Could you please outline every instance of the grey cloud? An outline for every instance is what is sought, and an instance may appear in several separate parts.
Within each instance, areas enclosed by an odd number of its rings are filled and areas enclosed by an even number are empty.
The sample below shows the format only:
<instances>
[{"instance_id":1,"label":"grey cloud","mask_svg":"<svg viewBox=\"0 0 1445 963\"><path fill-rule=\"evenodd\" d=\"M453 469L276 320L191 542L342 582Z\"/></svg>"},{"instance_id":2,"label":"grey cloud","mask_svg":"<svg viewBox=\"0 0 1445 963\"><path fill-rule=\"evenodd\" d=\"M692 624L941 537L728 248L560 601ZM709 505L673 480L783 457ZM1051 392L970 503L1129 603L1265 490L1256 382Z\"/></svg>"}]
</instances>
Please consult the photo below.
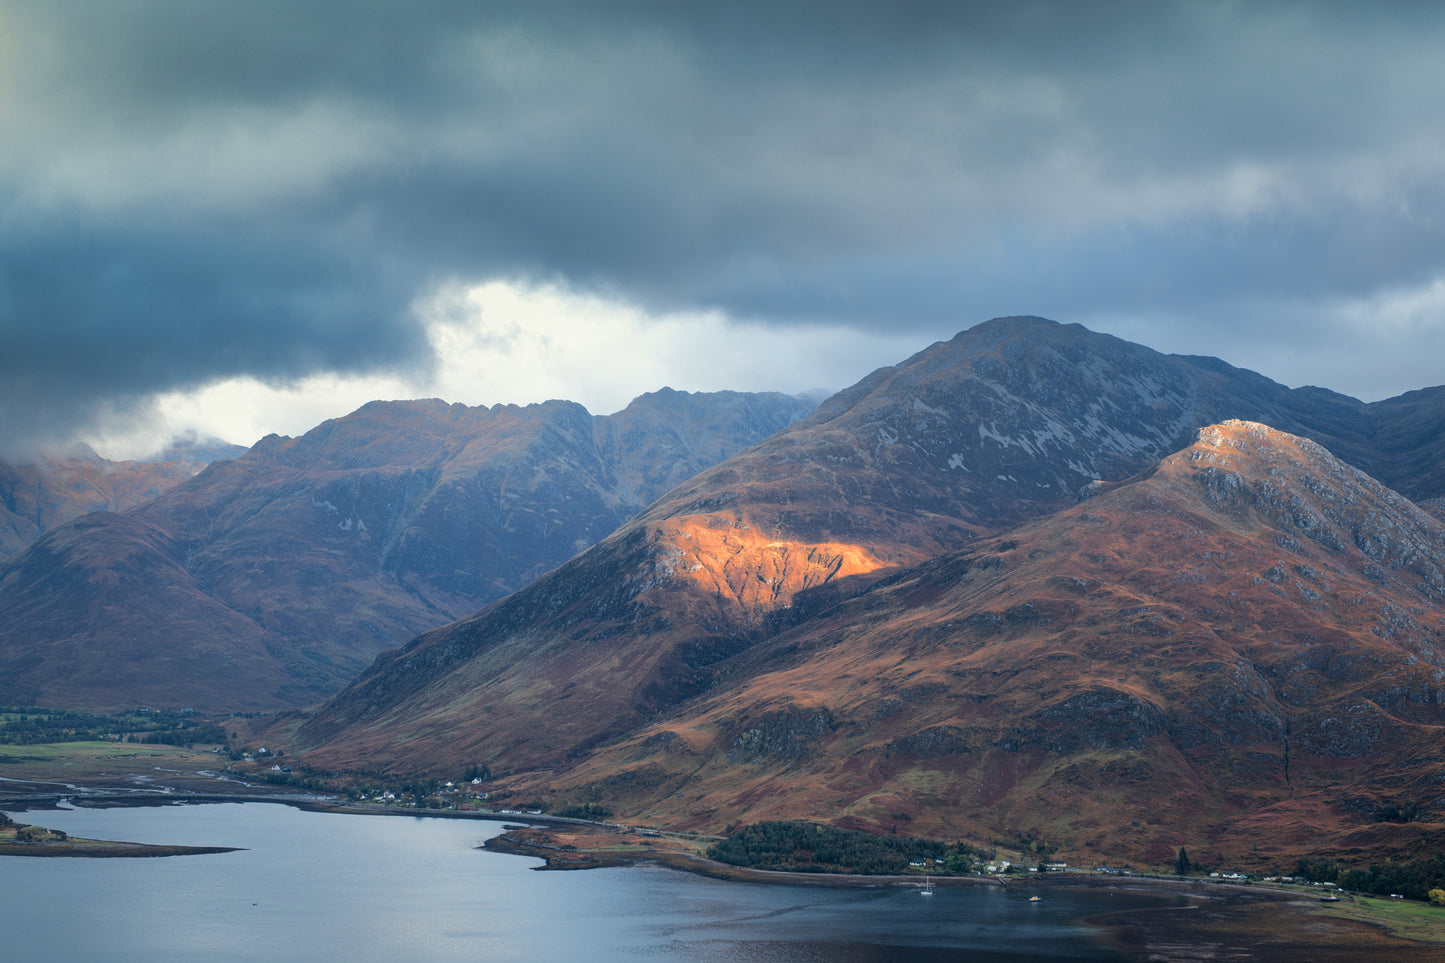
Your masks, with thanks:
<instances>
[{"instance_id":1,"label":"grey cloud","mask_svg":"<svg viewBox=\"0 0 1445 963\"><path fill-rule=\"evenodd\" d=\"M1061 318L1157 315L1161 341L1171 325L1252 325L1282 302L1325 304L1428 281L1441 271L1442 138L1433 112L1445 82L1438 56L1445 14L1428 5L1049 3L305 3L199 4L187 1L0 3L9 38L0 110L10 156L0 158L0 370L6 423L79 423L95 403L243 372L278 381L319 370L362 371L429 360L408 304L437 282L529 274L617 292L656 308L712 307L776 324L825 321L940 336L994 314L1033 312Z\"/></svg>"},{"instance_id":2,"label":"grey cloud","mask_svg":"<svg viewBox=\"0 0 1445 963\"><path fill-rule=\"evenodd\" d=\"M89 223L82 232L58 223L23 231L0 230L0 406L6 442L12 445L74 429L95 415L97 405L131 404L158 390L198 385L217 378L246 373L277 382L319 370L360 371L429 363L428 345L406 311L411 291L385 282L385 269L370 258L356 260L350 250L335 254L315 235L298 236L245 223L205 220L183 226L130 224L104 229Z\"/></svg>"}]
</instances>

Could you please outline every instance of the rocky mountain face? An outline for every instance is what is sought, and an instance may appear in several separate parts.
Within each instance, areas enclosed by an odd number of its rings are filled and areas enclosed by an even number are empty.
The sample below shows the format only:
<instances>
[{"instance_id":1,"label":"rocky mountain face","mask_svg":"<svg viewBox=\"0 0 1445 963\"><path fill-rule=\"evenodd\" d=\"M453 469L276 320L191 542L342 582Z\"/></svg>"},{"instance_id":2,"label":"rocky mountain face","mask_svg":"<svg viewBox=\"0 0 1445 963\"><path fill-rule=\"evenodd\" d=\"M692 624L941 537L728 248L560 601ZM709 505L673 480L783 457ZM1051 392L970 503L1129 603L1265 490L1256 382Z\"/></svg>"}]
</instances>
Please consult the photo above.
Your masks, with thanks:
<instances>
[{"instance_id":1,"label":"rocky mountain face","mask_svg":"<svg viewBox=\"0 0 1445 963\"><path fill-rule=\"evenodd\" d=\"M109 461L88 450L70 457L43 457L24 464L0 462L0 562L13 557L47 530L92 511L121 511L151 499L202 471L211 461L239 456L245 449L218 443L204 445L193 442L169 449L154 461Z\"/></svg>"},{"instance_id":2,"label":"rocky mountain face","mask_svg":"<svg viewBox=\"0 0 1445 963\"><path fill-rule=\"evenodd\" d=\"M271 709L313 701L336 690L376 655L427 628L456 619L520 587L606 535L660 494L674 472L691 474L786 425L813 406L784 395L695 395L666 391L644 396L615 416L595 417L573 402L471 408L437 401L374 403L294 439L266 437L242 458L218 464L162 496L122 513L97 513L53 530L0 570L0 620L5 627L0 702L50 701L75 706L115 707L142 704L237 710Z\"/></svg>"},{"instance_id":3,"label":"rocky mountain face","mask_svg":"<svg viewBox=\"0 0 1445 963\"><path fill-rule=\"evenodd\" d=\"M1345 471L1369 471L1420 500L1443 495L1433 463L1413 445L1445 403L1440 393L1372 406L1319 389L1290 389L1211 359L1167 356L1074 326L1018 317L988 322L863 380L788 429L690 479L592 549L486 610L387 653L319 712L289 720L267 735L324 772L454 774L482 764L519 791L604 800L616 810L701 829L752 817L832 818L880 827L899 821L938 832L1023 827L999 801L1031 798L1046 761L1155 742L1192 719L1190 680L1148 691L1092 667L1098 646L1052 644L1063 614L1118 608L1099 623L1144 654L1152 638L1189 635L1236 610L1185 541L1151 535L1171 515L1132 514L1142 548L1116 541L1082 553L1126 567L1148 559L1158 578L1194 591L1203 616L1172 596L1167 610L1137 587L1112 589L1096 604L1101 575L1043 561L1028 570L1052 587L1048 596L1002 576L1025 568L1024 533L1053 522L1086 533L1103 495L1075 508L1081 494L1131 477L1195 442L1201 427L1238 417L1316 438L1312 453ZM1335 645L1340 657L1399 606L1398 618L1420 620L1419 574L1374 559L1383 588L1368 578L1347 590L1377 598L1314 618L1305 634ZM1314 542L1294 550L1261 526L1218 551L1221 572L1275 589L1301 566L1325 572ZM939 610L952 582L970 573L997 573L996 595L961 595ZM1026 631L1042 650L1027 671L993 663ZM1007 677L1051 685L1028 697L982 684ZM1183 777L1202 744L1147 771ZM1151 672L1194 657L1195 649L1176 640ZM1393 493L1370 502L1371 509L1395 501L1421 527L1434 522ZM1237 567L1246 551L1284 553L1257 571ZM1198 653L1228 668L1242 665L1236 656L1207 647ZM922 645L897 641L910 633L938 643L923 662ZM909 761L947 759L957 778ZM1050 829L1086 843L1083 825ZM1264 763L1232 749L1229 765ZM1214 808L1206 825L1215 833L1227 810ZM1277 497L1309 499L1279 481ZM982 752L980 731L1002 744ZM1179 798L1203 790L1197 778Z\"/></svg>"}]
</instances>

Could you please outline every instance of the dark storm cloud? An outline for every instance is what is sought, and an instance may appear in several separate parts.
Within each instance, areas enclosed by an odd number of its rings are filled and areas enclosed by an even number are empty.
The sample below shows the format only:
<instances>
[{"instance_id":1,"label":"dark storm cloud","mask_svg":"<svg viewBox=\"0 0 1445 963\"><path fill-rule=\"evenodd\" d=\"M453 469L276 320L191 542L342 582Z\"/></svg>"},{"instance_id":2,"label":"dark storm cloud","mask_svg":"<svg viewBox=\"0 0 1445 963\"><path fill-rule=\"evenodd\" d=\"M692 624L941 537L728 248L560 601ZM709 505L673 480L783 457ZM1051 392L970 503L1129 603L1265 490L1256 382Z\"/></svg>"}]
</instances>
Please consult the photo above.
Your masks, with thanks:
<instances>
[{"instance_id":1,"label":"dark storm cloud","mask_svg":"<svg viewBox=\"0 0 1445 963\"><path fill-rule=\"evenodd\" d=\"M416 331L399 322L411 292L388 288L374 260L355 262L325 250L325 240L259 229L256 225L209 219L180 226L88 225L82 233L60 224L24 232L22 244L7 234L0 249L0 295L8 319L44 318L44 323L7 325L0 375L11 401L48 390L82 393L97 379L125 394L139 395L159 385L191 384L208 376L255 372L279 378L300 376L321 366L364 366L377 351L400 357L417 356ZM65 346L63 355L48 349L57 343Z\"/></svg>"},{"instance_id":2,"label":"dark storm cloud","mask_svg":"<svg viewBox=\"0 0 1445 963\"><path fill-rule=\"evenodd\" d=\"M821 320L936 337L995 314L1034 311L1068 320L1156 314L1165 323L1248 331L1284 302L1326 305L1429 284L1441 270L1445 137L1439 132L1441 14L1429 5L960 3L196 3L191 0L30 4L0 0L0 377L5 433L57 431L88 418L94 407L243 372L276 381L324 370L356 372L428 363L427 341L408 305L439 282L526 274L614 292L655 308L715 308L775 324Z\"/></svg>"}]
</instances>

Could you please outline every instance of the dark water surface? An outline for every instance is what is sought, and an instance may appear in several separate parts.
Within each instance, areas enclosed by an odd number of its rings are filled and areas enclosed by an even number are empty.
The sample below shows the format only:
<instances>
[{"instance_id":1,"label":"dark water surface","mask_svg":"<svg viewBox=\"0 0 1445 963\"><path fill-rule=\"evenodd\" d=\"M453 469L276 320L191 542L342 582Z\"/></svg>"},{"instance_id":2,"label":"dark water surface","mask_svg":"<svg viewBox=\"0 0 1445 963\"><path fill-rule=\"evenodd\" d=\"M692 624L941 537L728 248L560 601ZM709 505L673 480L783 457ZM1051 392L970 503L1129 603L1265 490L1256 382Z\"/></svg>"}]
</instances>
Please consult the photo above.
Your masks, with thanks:
<instances>
[{"instance_id":1,"label":"dark water surface","mask_svg":"<svg viewBox=\"0 0 1445 963\"><path fill-rule=\"evenodd\" d=\"M43 859L0 856L0 903L7 918L0 957L20 961L345 960L629 961L915 963L949 960L1118 959L1079 918L1137 907L1175 905L1175 899L1093 890L1046 889L1043 903L1027 903L1028 890L977 886L941 889L926 898L915 889L888 887L845 889L729 882L649 868L537 873L534 860L475 849L502 828L496 822L308 813L285 806L250 803L22 813L17 818L86 837L157 843L245 847L245 852L154 859Z\"/></svg>"}]
</instances>

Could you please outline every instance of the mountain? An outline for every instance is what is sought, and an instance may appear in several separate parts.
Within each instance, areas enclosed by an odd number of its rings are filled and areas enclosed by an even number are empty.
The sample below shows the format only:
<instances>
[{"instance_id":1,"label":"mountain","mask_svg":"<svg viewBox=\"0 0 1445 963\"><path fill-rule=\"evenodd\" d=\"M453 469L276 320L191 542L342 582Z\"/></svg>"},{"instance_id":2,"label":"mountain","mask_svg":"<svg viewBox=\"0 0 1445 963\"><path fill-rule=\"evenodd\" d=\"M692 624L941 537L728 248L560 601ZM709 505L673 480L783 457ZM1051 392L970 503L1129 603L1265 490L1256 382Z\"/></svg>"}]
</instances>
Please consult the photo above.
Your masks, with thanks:
<instances>
[{"instance_id":1,"label":"mountain","mask_svg":"<svg viewBox=\"0 0 1445 963\"><path fill-rule=\"evenodd\" d=\"M212 440L201 442L193 440L169 448L158 457L148 461L110 461L87 449L71 456L48 456L26 464L0 463L0 563L14 556L50 528L97 510L121 511L151 499L200 472L212 461L240 456L245 449Z\"/></svg>"},{"instance_id":2,"label":"mountain","mask_svg":"<svg viewBox=\"0 0 1445 963\"><path fill-rule=\"evenodd\" d=\"M1239 417L1310 435L1343 460L1422 500L1442 494L1435 462L1417 451L1445 403L1439 390L1373 406L1317 388L1289 389L1213 359L1169 356L1081 328L1029 317L989 321L868 377L787 429L689 480L593 548L492 607L384 654L350 686L314 713L290 718L267 735L318 771L354 775L455 774L483 764L518 792L580 794L679 825L717 829L734 819L789 815L885 825L880 812L842 790L828 797L800 780L776 807L744 799L752 770L733 767L707 782L715 757L795 763L836 738L836 721L925 698L950 703L947 670L913 665L907 651L883 657L861 650L834 614L897 596L894 586L972 552L1003 556L1001 533L1038 519L1067 516L1099 479L1122 480L1193 444L1201 427ZM799 655L799 674L766 696L745 696L771 656L818 632L831 661ZM1033 618L1024 587L1009 587L994 600L958 603L960 618L1007 626ZM929 759L970 738L961 726L937 721L891 735ZM1103 721L1133 718L1106 686L1079 690L1080 706L1097 705ZM1048 663L1062 684L1086 672L1092 652ZM946 640L954 628L923 608L917 632ZM959 807L932 799L944 812L930 828L968 824ZM669 752L700 773L686 780L656 760ZM902 788L875 769L879 806ZM996 710L1009 727L1029 728L1016 703ZM928 827L918 807L900 802L897 811ZM1146 629L1153 623L1138 612L1118 618ZM982 804L974 813L980 826L998 814ZM1077 706L1060 695L1062 719ZM889 679L886 689L867 683L875 675ZM968 653L949 647L941 662ZM994 672L984 660L969 671ZM878 631L885 652L891 630Z\"/></svg>"},{"instance_id":3,"label":"mountain","mask_svg":"<svg viewBox=\"0 0 1445 963\"><path fill-rule=\"evenodd\" d=\"M670 825L716 828L718 821L825 817L859 827L951 837L1038 839L1093 858L1168 861L1178 846L1238 858L1416 852L1445 838L1440 734L1445 724L1445 527L1407 500L1301 438L1237 420L1203 429L1194 445L1080 504L897 574L718 666L724 685L588 755L559 778L519 774L512 785L534 795L547 789Z\"/></svg>"},{"instance_id":4,"label":"mountain","mask_svg":"<svg viewBox=\"0 0 1445 963\"><path fill-rule=\"evenodd\" d=\"M0 570L1 703L42 702L101 708L151 704L211 709L260 710L305 704L335 691L376 655L428 627L456 619L520 587L612 531L672 483L675 474L690 475L783 426L813 406L784 395L723 392L703 396L667 390L643 396L615 415L595 417L573 402L472 408L435 401L373 403L296 438L266 437L241 458L218 463L185 483L127 511L94 513L50 531Z\"/></svg>"}]
</instances>

